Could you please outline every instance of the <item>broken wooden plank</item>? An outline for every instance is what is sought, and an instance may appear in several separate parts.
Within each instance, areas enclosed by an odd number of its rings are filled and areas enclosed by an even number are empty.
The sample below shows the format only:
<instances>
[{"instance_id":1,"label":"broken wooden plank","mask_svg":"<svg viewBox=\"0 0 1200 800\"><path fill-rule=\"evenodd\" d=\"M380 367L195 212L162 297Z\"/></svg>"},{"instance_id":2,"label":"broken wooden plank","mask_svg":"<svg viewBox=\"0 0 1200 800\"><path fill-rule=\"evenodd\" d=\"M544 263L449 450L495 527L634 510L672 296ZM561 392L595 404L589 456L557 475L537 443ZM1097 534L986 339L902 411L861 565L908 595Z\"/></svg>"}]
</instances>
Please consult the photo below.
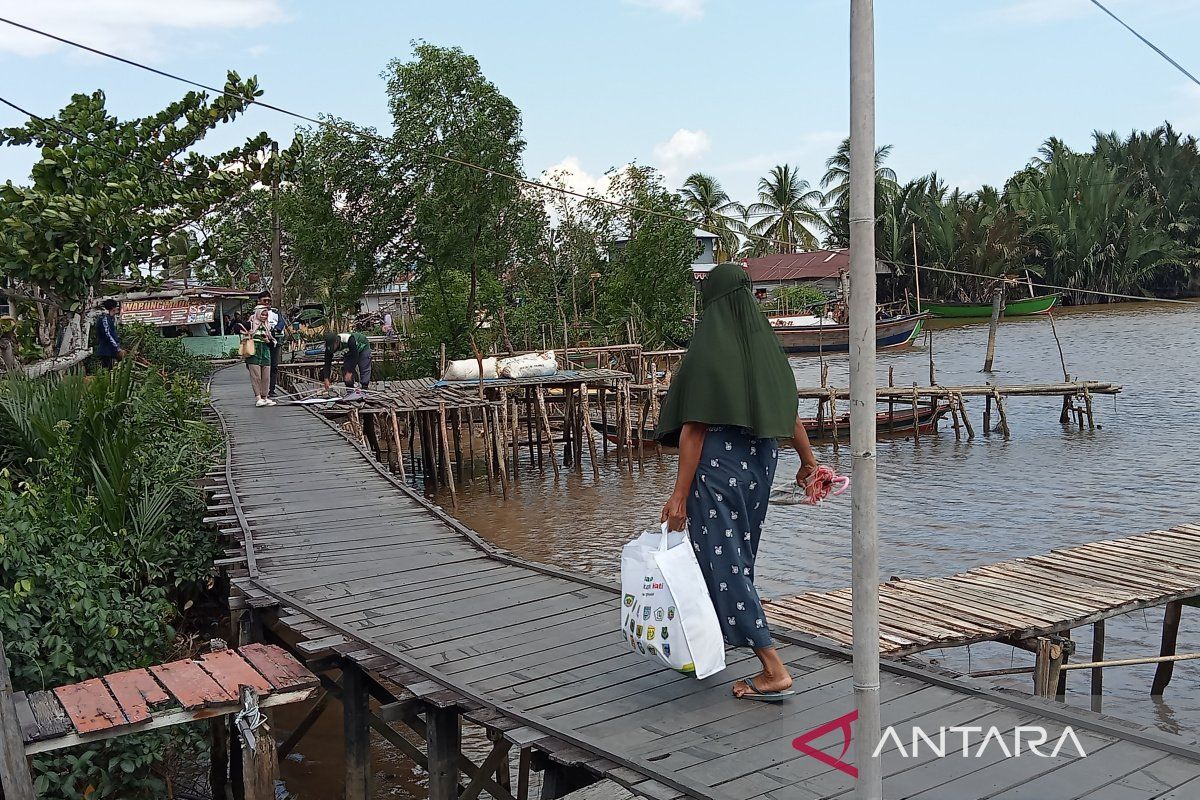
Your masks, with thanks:
<instances>
[{"instance_id":1,"label":"broken wooden plank","mask_svg":"<svg viewBox=\"0 0 1200 800\"><path fill-rule=\"evenodd\" d=\"M136 669L113 674L102 678L120 706L128 721L132 724L143 722L149 719L151 708L161 706L171 702L172 698L146 669Z\"/></svg>"},{"instance_id":2,"label":"broken wooden plank","mask_svg":"<svg viewBox=\"0 0 1200 800\"><path fill-rule=\"evenodd\" d=\"M231 693L216 682L197 662L189 659L151 667L150 671L178 701L180 706L187 710L217 706L237 702L236 692Z\"/></svg>"},{"instance_id":3,"label":"broken wooden plank","mask_svg":"<svg viewBox=\"0 0 1200 800\"><path fill-rule=\"evenodd\" d=\"M82 734L95 732L127 725L128 721L117 702L101 679L95 678L67 686L56 687L53 691L67 714L75 731Z\"/></svg>"}]
</instances>

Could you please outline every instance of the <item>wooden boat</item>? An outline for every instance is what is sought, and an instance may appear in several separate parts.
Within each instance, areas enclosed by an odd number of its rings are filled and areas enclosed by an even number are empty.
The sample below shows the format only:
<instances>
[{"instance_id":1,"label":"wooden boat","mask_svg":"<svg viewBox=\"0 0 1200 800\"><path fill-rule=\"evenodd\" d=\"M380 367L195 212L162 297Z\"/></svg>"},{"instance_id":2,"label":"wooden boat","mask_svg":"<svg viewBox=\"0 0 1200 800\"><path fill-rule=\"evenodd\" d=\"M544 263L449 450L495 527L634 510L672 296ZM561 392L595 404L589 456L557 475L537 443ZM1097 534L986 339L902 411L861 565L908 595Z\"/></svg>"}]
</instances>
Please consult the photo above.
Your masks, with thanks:
<instances>
[{"instance_id":1,"label":"wooden boat","mask_svg":"<svg viewBox=\"0 0 1200 800\"><path fill-rule=\"evenodd\" d=\"M910 435L914 428L914 416L911 404L894 402L892 409L880 411L877 415L877 435L884 439L890 435L903 436ZM850 434L850 416L848 412L838 414L835 427L833 420L826 416L801 418L811 441L829 441L835 438L846 441ZM949 403L919 403L916 418L922 435L935 433L940 419L950 411ZM619 443L619 429L610 421L606 426L598 419L592 419L592 427L614 444ZM654 430L650 425L641 432L640 439L648 444L652 442ZM639 441L639 431L635 429L633 434L635 446ZM885 405L887 401L880 401L880 406Z\"/></svg>"},{"instance_id":2,"label":"wooden boat","mask_svg":"<svg viewBox=\"0 0 1200 800\"><path fill-rule=\"evenodd\" d=\"M937 318L989 318L992 312L992 304L952 303L930 302L922 301L922 310ZM1055 294L1006 301L1003 310L1003 316L1024 316L1048 313L1059 301L1061 294Z\"/></svg>"},{"instance_id":3,"label":"wooden boat","mask_svg":"<svg viewBox=\"0 0 1200 800\"><path fill-rule=\"evenodd\" d=\"M849 351L849 325L788 325L786 317L769 318L777 336L785 352L792 354L836 353ZM914 314L876 322L876 349L887 349L905 346L912 342L919 334L927 314Z\"/></svg>"}]
</instances>

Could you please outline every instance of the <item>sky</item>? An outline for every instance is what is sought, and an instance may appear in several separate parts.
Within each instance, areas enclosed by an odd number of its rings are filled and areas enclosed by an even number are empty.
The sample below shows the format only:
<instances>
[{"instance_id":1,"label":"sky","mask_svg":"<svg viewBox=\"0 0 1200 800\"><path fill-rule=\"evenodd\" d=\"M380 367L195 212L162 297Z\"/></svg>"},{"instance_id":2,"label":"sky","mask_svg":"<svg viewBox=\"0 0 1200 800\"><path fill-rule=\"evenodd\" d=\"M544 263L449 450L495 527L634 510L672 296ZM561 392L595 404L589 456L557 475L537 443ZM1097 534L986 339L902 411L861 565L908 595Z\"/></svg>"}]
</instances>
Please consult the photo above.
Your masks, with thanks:
<instances>
[{"instance_id":1,"label":"sky","mask_svg":"<svg viewBox=\"0 0 1200 800\"><path fill-rule=\"evenodd\" d=\"M265 101L312 116L326 112L387 132L390 124L381 72L392 58L409 59L413 39L462 48L479 59L484 72L522 111L526 174L565 169L567 185L584 190L597 185L606 170L633 162L658 167L674 189L694 170L713 174L735 200L754 202L759 179L777 164L789 163L816 186L826 161L848 130L848 0L480 0L322 2L304 0L0 0L0 15L210 84L222 84L226 69L258 77ZM1056 135L1075 148L1088 148L1093 131L1150 129L1168 120L1184 132L1200 134L1200 89L1086 0L876 0L877 141L894 147L889 162L903 181L935 171L948 183L969 190L1000 183L1028 161L1045 139ZM150 114L186 93L186 86L0 24L0 96L41 115L53 114L75 93L104 89L110 112L122 117ZM1200 0L1106 0L1108 6L1194 73L1200 72L1193 45L1200 30ZM204 150L223 150L263 130L287 144L296 121L269 110L254 109L205 141ZM24 181L35 155L26 148L2 148L0 180ZM23 115L0 106L0 126L21 124Z\"/></svg>"}]
</instances>

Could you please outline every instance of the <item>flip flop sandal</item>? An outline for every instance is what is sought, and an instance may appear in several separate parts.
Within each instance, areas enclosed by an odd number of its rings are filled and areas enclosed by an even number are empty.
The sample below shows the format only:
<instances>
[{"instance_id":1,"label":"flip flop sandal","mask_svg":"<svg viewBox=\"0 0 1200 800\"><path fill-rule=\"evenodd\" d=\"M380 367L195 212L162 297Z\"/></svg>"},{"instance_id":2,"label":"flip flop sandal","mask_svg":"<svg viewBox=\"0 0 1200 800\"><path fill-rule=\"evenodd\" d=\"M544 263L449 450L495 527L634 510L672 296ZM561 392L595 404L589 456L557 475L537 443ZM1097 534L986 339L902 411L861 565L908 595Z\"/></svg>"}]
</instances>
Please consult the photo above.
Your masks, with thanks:
<instances>
[{"instance_id":1,"label":"flip flop sandal","mask_svg":"<svg viewBox=\"0 0 1200 800\"><path fill-rule=\"evenodd\" d=\"M793 690L777 691L768 691L764 692L757 689L754 684L752 678L748 678L742 679L751 692L741 695L739 699L744 699L765 702L781 702L784 698L796 695Z\"/></svg>"}]
</instances>

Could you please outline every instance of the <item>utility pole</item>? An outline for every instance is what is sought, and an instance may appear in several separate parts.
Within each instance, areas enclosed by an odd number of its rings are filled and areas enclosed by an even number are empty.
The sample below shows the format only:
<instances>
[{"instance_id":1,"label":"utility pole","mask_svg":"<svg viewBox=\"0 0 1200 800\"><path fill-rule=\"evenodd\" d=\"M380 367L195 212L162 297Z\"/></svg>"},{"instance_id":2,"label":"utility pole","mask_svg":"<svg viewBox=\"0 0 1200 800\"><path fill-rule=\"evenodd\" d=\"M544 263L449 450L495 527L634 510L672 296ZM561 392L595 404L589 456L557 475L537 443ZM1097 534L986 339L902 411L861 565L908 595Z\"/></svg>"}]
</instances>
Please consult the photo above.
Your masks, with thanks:
<instances>
[{"instance_id":1,"label":"utility pole","mask_svg":"<svg viewBox=\"0 0 1200 800\"><path fill-rule=\"evenodd\" d=\"M916 224L913 222L912 229L913 255L914 278L916 301L916 312L921 314L921 299L918 252Z\"/></svg>"},{"instance_id":2,"label":"utility pole","mask_svg":"<svg viewBox=\"0 0 1200 800\"><path fill-rule=\"evenodd\" d=\"M282 312L285 307L283 299L283 281L280 254L280 227L278 207L279 173L279 149L278 142L273 141L271 148L272 204L272 243L271 256L272 278L271 291L277 308Z\"/></svg>"},{"instance_id":3,"label":"utility pole","mask_svg":"<svg viewBox=\"0 0 1200 800\"><path fill-rule=\"evenodd\" d=\"M854 792L855 800L882 800L882 761L873 755L881 739L879 637L876 422L875 123L874 46L873 0L851 0L850 49L850 323L850 412L853 489L852 496L852 584L853 682L857 715L856 763L859 773Z\"/></svg>"}]
</instances>

